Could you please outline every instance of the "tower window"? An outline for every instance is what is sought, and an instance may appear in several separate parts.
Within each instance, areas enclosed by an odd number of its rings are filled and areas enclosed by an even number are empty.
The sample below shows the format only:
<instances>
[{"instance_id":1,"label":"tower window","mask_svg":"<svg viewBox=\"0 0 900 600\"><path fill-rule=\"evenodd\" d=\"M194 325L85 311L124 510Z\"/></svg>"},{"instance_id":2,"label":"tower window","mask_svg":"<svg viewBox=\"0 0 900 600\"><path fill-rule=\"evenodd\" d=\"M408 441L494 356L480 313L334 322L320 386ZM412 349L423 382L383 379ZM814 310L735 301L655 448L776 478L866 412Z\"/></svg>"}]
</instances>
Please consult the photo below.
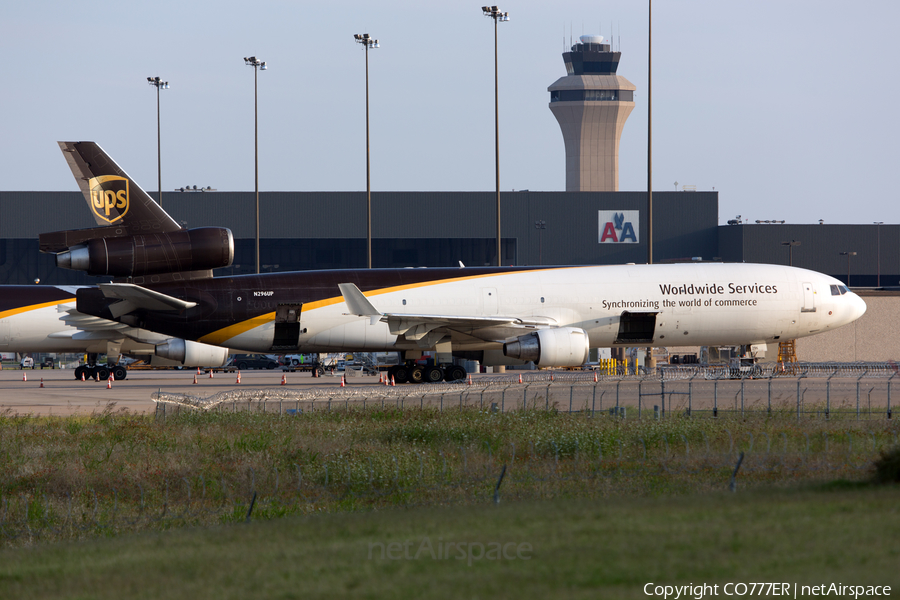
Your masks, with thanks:
<instances>
[{"instance_id":1,"label":"tower window","mask_svg":"<svg viewBox=\"0 0 900 600\"><path fill-rule=\"evenodd\" d=\"M629 102L633 101L633 90L552 90L550 99L551 103L561 101L573 102L596 101L620 101Z\"/></svg>"}]
</instances>

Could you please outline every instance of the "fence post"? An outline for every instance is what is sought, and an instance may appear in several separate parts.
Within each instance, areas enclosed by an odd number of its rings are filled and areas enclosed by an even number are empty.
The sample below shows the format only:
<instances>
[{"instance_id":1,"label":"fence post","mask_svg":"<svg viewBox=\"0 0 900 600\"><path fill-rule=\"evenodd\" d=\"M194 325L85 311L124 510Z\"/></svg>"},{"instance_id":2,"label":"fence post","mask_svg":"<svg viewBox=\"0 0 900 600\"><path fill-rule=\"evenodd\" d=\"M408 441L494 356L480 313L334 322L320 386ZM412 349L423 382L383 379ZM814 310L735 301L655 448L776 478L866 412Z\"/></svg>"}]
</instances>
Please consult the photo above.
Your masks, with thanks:
<instances>
[{"instance_id":1,"label":"fence post","mask_svg":"<svg viewBox=\"0 0 900 600\"><path fill-rule=\"evenodd\" d=\"M717 389L718 379L714 379L714 399L713 418L717 418L718 409L717 396Z\"/></svg>"},{"instance_id":2,"label":"fence post","mask_svg":"<svg viewBox=\"0 0 900 600\"><path fill-rule=\"evenodd\" d=\"M663 378L660 382L661 390L661 417L665 419L665 381Z\"/></svg>"},{"instance_id":3,"label":"fence post","mask_svg":"<svg viewBox=\"0 0 900 600\"><path fill-rule=\"evenodd\" d=\"M573 404L574 384L570 384L570 394L569 411L568 411L571 415Z\"/></svg>"},{"instance_id":4,"label":"fence post","mask_svg":"<svg viewBox=\"0 0 900 600\"><path fill-rule=\"evenodd\" d=\"M640 420L642 417L642 384L643 380L639 380L638 399L638 419Z\"/></svg>"},{"instance_id":5,"label":"fence post","mask_svg":"<svg viewBox=\"0 0 900 600\"><path fill-rule=\"evenodd\" d=\"M741 388L740 392L741 396L741 416L743 419L744 415L744 398L745 380L743 376L741 378Z\"/></svg>"},{"instance_id":6,"label":"fence post","mask_svg":"<svg viewBox=\"0 0 900 600\"><path fill-rule=\"evenodd\" d=\"M888 381L887 390L887 418L890 419L892 418L891 409L891 384L892 380L897 373L897 370L891 376Z\"/></svg>"}]
</instances>

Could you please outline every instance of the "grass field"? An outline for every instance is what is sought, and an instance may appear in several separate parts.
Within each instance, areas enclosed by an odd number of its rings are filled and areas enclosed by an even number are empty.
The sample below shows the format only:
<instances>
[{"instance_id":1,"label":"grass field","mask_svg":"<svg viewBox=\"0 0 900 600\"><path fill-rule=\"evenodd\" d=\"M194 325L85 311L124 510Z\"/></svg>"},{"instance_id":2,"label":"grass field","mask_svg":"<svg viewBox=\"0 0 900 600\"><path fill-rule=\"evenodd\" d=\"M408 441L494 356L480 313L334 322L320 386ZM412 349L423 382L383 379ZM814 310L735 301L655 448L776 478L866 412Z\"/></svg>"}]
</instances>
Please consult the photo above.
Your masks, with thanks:
<instances>
[{"instance_id":1,"label":"grass field","mask_svg":"<svg viewBox=\"0 0 900 600\"><path fill-rule=\"evenodd\" d=\"M684 418L632 420L535 410L500 413L478 410L383 409L318 411L296 416L255 413L185 413L164 421L111 408L87 417L0 417L0 541L0 598L187 597L195 598L390 597L644 597L642 585L768 581L900 585L896 568L900 556L898 488L866 484L878 453L895 444L899 428L891 421L797 420L794 414L711 420ZM745 452L736 494L726 492L738 453ZM491 502L499 474L506 465L498 507ZM252 502L252 522L244 523Z\"/></svg>"},{"instance_id":2,"label":"grass field","mask_svg":"<svg viewBox=\"0 0 900 600\"><path fill-rule=\"evenodd\" d=\"M644 585L724 584L730 582L784 582L811 585L834 582L859 585L900 585L900 543L894 533L900 529L897 489L841 485L653 498L614 497L599 502L571 499L474 507L420 508L296 517L270 521L124 536L0 551L0 597L7 598L414 598L642 598ZM487 553L495 543L505 544L507 558L481 557L480 543ZM453 543L449 558L438 558L436 547Z\"/></svg>"}]
</instances>

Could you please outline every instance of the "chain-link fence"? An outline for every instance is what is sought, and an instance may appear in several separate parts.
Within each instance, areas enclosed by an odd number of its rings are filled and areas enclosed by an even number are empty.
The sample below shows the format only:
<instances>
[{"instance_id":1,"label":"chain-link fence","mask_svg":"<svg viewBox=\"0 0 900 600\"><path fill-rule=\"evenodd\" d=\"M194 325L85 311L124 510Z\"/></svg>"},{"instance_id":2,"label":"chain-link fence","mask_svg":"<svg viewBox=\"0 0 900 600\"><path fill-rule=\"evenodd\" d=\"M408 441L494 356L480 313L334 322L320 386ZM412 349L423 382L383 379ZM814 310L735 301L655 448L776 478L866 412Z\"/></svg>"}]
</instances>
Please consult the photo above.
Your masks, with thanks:
<instances>
[{"instance_id":1,"label":"chain-link fence","mask_svg":"<svg viewBox=\"0 0 900 600\"><path fill-rule=\"evenodd\" d=\"M163 418L185 408L222 411L255 411L291 414L314 410L328 410L336 406L368 408L405 407L432 408L440 411L461 407L474 407L501 412L534 408L630 418L666 418L679 415L691 417L714 417L752 413L792 413L799 419L806 417L830 419L892 419L896 370L892 363L826 365L803 363L784 370L780 364L745 372L716 367L667 366L650 375L601 375L590 372L522 371L456 383L425 384L396 386L376 385L330 386L298 389L285 386L263 389L232 389L208 397L160 392L153 395L157 402L156 417Z\"/></svg>"}]
</instances>

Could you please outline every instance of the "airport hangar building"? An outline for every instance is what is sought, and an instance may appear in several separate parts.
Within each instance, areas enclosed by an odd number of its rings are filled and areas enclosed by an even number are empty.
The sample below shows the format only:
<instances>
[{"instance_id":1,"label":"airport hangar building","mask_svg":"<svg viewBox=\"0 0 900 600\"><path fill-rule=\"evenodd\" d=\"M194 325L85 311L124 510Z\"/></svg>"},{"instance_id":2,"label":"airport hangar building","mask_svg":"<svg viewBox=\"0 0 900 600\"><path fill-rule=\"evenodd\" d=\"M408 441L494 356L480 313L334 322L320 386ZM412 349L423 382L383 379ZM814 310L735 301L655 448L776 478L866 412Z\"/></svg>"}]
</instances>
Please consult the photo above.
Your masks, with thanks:
<instances>
[{"instance_id":1,"label":"airport hangar building","mask_svg":"<svg viewBox=\"0 0 900 600\"><path fill-rule=\"evenodd\" d=\"M900 225L778 224L719 224L717 192L654 192L654 262L711 261L787 264L822 272L847 282L849 267L850 285L864 297L870 309L860 321L830 333L797 341L800 360L880 361L900 358ZM502 263L512 265L568 265L646 263L647 256L647 192L501 192ZM372 192L372 244L374 268L494 265L496 242L496 192ZM260 263L262 272L366 267L366 192L260 192ZM54 255L39 253L39 233L97 226L81 193L77 192L0 192L0 284L93 284L106 279L56 267ZM253 192L164 192L163 207L184 227L222 226L231 229L236 240L234 265L215 271L216 276L254 273L255 196Z\"/></svg>"},{"instance_id":2,"label":"airport hangar building","mask_svg":"<svg viewBox=\"0 0 900 600\"><path fill-rule=\"evenodd\" d=\"M788 264L826 273L846 282L849 274L851 287L900 288L900 225L778 224L719 225L718 192L666 192L654 192L654 259L656 263L692 260ZM501 192L502 258L503 265L568 265L646 263L647 257L647 192ZM496 264L496 194L492 192L372 192L372 261L375 268L456 266L460 261L469 266ZM366 192L260 192L260 263L262 272L366 267ZM0 284L29 284L38 279L45 284L93 284L102 279L56 267L53 255L39 254L39 233L97 226L81 193L77 192L0 192ZM162 206L180 223L190 228L208 226L229 227L235 236L234 266L216 271L216 275L254 273L255 195L251 192L165 192Z\"/></svg>"}]
</instances>

